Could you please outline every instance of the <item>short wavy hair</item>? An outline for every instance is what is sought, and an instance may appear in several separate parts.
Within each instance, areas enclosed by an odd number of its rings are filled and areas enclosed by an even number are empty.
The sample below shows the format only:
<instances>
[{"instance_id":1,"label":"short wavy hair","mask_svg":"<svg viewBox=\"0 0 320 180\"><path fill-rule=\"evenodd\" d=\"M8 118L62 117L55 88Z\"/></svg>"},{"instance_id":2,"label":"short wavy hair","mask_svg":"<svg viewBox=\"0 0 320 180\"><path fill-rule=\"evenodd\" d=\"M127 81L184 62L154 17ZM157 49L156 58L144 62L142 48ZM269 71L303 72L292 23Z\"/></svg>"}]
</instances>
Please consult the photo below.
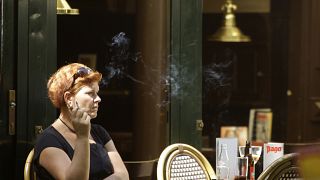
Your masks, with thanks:
<instances>
[{"instance_id":1,"label":"short wavy hair","mask_svg":"<svg viewBox=\"0 0 320 180\"><path fill-rule=\"evenodd\" d=\"M90 68L82 64L78 63L73 63L64 66L58 69L49 79L47 84L48 92L48 96L52 103L56 108L61 108L61 107L66 105L64 101L64 93L67 91L74 94L78 92L81 88L82 87L86 85L89 85L94 82L98 82L99 83L102 77L101 73L97 71L93 71L91 72L87 75L83 77L79 77L74 81L73 77L75 73L77 73L78 69L82 67L89 68L90 70Z\"/></svg>"}]
</instances>

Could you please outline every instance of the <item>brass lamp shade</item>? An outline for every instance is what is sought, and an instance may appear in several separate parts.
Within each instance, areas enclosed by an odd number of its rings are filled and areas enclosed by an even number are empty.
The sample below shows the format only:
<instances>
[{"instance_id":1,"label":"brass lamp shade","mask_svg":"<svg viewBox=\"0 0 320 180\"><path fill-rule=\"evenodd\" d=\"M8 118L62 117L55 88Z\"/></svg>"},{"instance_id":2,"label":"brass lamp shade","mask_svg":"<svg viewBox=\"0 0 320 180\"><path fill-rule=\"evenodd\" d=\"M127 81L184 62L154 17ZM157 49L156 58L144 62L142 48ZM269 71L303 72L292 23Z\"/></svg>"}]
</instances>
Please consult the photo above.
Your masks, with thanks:
<instances>
[{"instance_id":1,"label":"brass lamp shade","mask_svg":"<svg viewBox=\"0 0 320 180\"><path fill-rule=\"evenodd\" d=\"M211 41L230 42L247 42L251 41L250 37L243 34L242 34L241 30L237 27L236 28L236 23L235 16L233 12L235 11L237 7L233 4L231 0L226 0L226 3L221 7L222 11L224 11L224 17L222 27L219 28L214 34L209 36L208 40Z\"/></svg>"},{"instance_id":2,"label":"brass lamp shade","mask_svg":"<svg viewBox=\"0 0 320 180\"><path fill-rule=\"evenodd\" d=\"M64 15L79 15L79 10L77 9L72 9L69 5L66 0L57 0L57 14Z\"/></svg>"}]
</instances>

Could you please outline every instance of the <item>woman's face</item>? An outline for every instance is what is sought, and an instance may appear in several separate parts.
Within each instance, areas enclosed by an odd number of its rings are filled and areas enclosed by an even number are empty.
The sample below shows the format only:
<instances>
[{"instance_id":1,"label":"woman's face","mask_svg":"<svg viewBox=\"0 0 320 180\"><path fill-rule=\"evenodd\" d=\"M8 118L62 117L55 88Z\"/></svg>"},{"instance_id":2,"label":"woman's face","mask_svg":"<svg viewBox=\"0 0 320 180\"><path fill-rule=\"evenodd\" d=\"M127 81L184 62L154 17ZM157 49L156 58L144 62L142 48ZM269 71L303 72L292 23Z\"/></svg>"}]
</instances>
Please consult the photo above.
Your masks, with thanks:
<instances>
[{"instance_id":1,"label":"woman's face","mask_svg":"<svg viewBox=\"0 0 320 180\"><path fill-rule=\"evenodd\" d=\"M82 110L88 113L88 114L92 119L96 117L97 117L97 113L99 104L101 102L101 98L98 95L99 87L98 82L93 82L92 84L82 87L75 95L75 102L81 110Z\"/></svg>"}]
</instances>

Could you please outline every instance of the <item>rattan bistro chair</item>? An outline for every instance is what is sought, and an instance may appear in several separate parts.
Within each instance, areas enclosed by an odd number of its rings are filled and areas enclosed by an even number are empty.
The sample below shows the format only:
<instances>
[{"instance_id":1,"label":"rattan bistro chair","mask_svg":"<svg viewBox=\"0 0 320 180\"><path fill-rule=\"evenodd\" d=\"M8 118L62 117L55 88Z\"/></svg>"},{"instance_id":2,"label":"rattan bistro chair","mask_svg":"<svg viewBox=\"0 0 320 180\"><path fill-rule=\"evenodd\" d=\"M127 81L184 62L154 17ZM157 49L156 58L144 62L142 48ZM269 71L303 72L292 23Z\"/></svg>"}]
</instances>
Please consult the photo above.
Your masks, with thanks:
<instances>
[{"instance_id":1,"label":"rattan bistro chair","mask_svg":"<svg viewBox=\"0 0 320 180\"><path fill-rule=\"evenodd\" d=\"M275 180L273 179L282 180L288 180L297 179L301 178L300 174L300 170L298 166L297 167L297 162L298 154L296 153L289 153L291 154L287 154L280 158L276 160L262 172L258 178L258 180Z\"/></svg>"},{"instance_id":2,"label":"rattan bistro chair","mask_svg":"<svg viewBox=\"0 0 320 180\"><path fill-rule=\"evenodd\" d=\"M176 180L180 179L205 180L217 179L215 173L213 169L208 161L198 150L191 146L186 144L177 143L170 145L163 150L160 156L157 167L157 180Z\"/></svg>"},{"instance_id":3,"label":"rattan bistro chair","mask_svg":"<svg viewBox=\"0 0 320 180\"><path fill-rule=\"evenodd\" d=\"M34 154L34 149L32 149L29 153L26 160L24 168L24 180L36 180L36 178L35 174L32 169L32 162Z\"/></svg>"}]
</instances>

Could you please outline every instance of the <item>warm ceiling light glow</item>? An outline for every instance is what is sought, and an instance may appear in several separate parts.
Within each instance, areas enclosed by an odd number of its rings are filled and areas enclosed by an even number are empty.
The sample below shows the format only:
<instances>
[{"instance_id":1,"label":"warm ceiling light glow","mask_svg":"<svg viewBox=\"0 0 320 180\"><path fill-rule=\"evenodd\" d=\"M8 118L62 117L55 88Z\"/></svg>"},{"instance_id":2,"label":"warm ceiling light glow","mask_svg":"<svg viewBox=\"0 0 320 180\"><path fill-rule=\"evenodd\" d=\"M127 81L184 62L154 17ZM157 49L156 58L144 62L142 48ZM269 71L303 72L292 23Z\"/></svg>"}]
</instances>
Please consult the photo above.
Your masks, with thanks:
<instances>
[{"instance_id":1,"label":"warm ceiling light glow","mask_svg":"<svg viewBox=\"0 0 320 180\"><path fill-rule=\"evenodd\" d=\"M225 4L221 8L224 13L224 17L222 26L216 31L213 35L209 36L208 40L211 41L230 42L247 42L251 41L250 37L246 36L247 35L242 34L241 30L237 27L236 26L236 21L234 13L237 7L236 5L232 3L232 0L226 0Z\"/></svg>"},{"instance_id":2,"label":"warm ceiling light glow","mask_svg":"<svg viewBox=\"0 0 320 180\"><path fill-rule=\"evenodd\" d=\"M79 15L79 10L77 9L72 9L69 5L66 0L57 0L57 14L64 15Z\"/></svg>"}]
</instances>

